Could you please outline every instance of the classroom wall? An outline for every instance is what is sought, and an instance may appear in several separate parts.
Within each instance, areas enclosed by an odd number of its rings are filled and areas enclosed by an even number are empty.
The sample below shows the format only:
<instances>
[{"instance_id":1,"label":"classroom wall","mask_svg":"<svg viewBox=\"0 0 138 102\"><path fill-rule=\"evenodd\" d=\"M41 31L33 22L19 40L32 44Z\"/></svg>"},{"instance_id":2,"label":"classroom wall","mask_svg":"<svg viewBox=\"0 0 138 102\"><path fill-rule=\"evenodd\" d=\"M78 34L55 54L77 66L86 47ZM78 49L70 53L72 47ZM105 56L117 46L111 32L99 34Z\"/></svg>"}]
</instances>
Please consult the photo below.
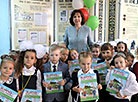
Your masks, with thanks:
<instances>
[{"instance_id":1,"label":"classroom wall","mask_svg":"<svg viewBox=\"0 0 138 102\"><path fill-rule=\"evenodd\" d=\"M9 53L10 45L10 32L9 17L9 0L0 0L0 56L6 53L7 55Z\"/></svg>"}]
</instances>

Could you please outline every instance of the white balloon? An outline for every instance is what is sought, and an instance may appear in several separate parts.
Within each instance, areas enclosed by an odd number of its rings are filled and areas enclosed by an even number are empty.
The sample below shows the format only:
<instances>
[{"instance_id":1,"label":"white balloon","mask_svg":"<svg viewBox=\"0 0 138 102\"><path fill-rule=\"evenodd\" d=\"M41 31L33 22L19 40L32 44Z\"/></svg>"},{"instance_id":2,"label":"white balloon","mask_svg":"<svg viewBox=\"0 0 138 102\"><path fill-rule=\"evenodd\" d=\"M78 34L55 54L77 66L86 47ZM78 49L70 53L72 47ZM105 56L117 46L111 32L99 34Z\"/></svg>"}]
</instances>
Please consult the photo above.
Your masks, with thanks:
<instances>
[{"instance_id":1,"label":"white balloon","mask_svg":"<svg viewBox=\"0 0 138 102\"><path fill-rule=\"evenodd\" d=\"M73 0L72 3L72 7L75 9L79 9L84 7L83 2L83 0Z\"/></svg>"}]
</instances>

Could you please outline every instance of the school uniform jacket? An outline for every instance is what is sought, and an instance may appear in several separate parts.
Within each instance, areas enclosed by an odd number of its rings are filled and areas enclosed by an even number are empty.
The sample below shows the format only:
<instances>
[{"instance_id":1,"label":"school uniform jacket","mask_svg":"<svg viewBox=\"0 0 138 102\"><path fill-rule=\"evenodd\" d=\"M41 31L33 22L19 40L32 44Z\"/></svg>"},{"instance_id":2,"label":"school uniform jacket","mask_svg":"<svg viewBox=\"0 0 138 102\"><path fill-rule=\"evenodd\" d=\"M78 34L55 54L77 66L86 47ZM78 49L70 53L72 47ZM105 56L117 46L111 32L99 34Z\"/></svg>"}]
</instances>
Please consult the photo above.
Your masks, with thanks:
<instances>
[{"instance_id":1,"label":"school uniform jacket","mask_svg":"<svg viewBox=\"0 0 138 102\"><path fill-rule=\"evenodd\" d=\"M66 96L67 98L65 88L64 91L65 92L53 93L46 94L46 92L44 92L44 98L43 102L51 102L55 99L58 101L62 101L66 100ZM64 63L61 61L59 61L57 68L56 72L57 71L61 71L63 76L63 79L66 80L67 83L70 79L70 77L68 69L68 65ZM49 63L44 64L44 73L51 72L51 62L47 62Z\"/></svg>"}]
</instances>

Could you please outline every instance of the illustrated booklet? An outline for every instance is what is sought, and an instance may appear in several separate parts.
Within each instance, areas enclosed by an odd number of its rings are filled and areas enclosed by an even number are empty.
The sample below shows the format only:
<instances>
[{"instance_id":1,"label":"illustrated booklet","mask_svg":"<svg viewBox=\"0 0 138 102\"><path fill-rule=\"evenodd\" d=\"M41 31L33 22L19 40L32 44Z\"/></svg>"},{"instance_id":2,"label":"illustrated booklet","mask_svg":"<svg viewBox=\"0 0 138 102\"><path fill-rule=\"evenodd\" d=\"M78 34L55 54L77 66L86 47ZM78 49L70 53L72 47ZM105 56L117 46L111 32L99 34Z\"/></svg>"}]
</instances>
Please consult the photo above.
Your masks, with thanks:
<instances>
[{"instance_id":1,"label":"illustrated booklet","mask_svg":"<svg viewBox=\"0 0 138 102\"><path fill-rule=\"evenodd\" d=\"M76 71L80 70L79 61L80 60L76 59L71 61L71 66L69 72L70 72L70 76L73 72L78 72Z\"/></svg>"},{"instance_id":2,"label":"illustrated booklet","mask_svg":"<svg viewBox=\"0 0 138 102\"><path fill-rule=\"evenodd\" d=\"M95 73L91 73L93 74L88 74L78 75L79 83L79 87L83 89L82 90L80 93L80 100L83 101L88 101L95 100L99 99L99 97L97 85L97 78Z\"/></svg>"},{"instance_id":3,"label":"illustrated booklet","mask_svg":"<svg viewBox=\"0 0 138 102\"><path fill-rule=\"evenodd\" d=\"M45 82L50 84L49 87L46 88L46 93L51 93L64 92L63 86L59 85L58 82L63 80L62 76L62 72L47 72L49 73L44 73L44 78Z\"/></svg>"},{"instance_id":4,"label":"illustrated booklet","mask_svg":"<svg viewBox=\"0 0 138 102\"><path fill-rule=\"evenodd\" d=\"M17 92L11 89L4 85L0 84L0 102L13 102L16 98L18 94Z\"/></svg>"},{"instance_id":5,"label":"illustrated booklet","mask_svg":"<svg viewBox=\"0 0 138 102\"><path fill-rule=\"evenodd\" d=\"M100 78L100 81L102 85L106 85L105 80L108 70L107 71L107 66L105 62L101 62L103 63L97 63L94 67L95 70L97 70Z\"/></svg>"},{"instance_id":6,"label":"illustrated booklet","mask_svg":"<svg viewBox=\"0 0 138 102\"><path fill-rule=\"evenodd\" d=\"M40 90L29 89L25 89L23 93L23 95L21 101L22 102L40 102L40 97L42 93L42 91Z\"/></svg>"},{"instance_id":7,"label":"illustrated booklet","mask_svg":"<svg viewBox=\"0 0 138 102\"><path fill-rule=\"evenodd\" d=\"M100 60L100 58L93 58L92 61L92 65L91 63L92 67L93 69L94 67L97 63L98 60Z\"/></svg>"},{"instance_id":8,"label":"illustrated booklet","mask_svg":"<svg viewBox=\"0 0 138 102\"><path fill-rule=\"evenodd\" d=\"M112 69L112 71L111 71L109 79L106 90L114 94L117 94L122 88L123 90L126 85L126 83L129 73L125 71L115 68L116 69Z\"/></svg>"}]
</instances>

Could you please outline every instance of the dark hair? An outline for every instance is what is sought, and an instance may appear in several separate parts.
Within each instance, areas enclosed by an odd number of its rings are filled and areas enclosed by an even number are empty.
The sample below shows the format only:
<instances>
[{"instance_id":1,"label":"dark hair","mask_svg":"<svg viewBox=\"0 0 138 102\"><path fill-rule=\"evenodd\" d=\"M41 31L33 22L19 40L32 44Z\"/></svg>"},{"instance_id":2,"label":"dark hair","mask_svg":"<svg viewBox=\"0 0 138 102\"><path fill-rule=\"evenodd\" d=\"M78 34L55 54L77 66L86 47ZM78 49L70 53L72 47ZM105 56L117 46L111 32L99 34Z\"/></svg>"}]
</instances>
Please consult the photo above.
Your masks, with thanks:
<instances>
[{"instance_id":1,"label":"dark hair","mask_svg":"<svg viewBox=\"0 0 138 102\"><path fill-rule=\"evenodd\" d=\"M130 57L134 59L135 58L133 54L130 52L126 52L126 57L130 56Z\"/></svg>"},{"instance_id":2,"label":"dark hair","mask_svg":"<svg viewBox=\"0 0 138 102\"><path fill-rule=\"evenodd\" d=\"M29 51L30 52L34 52L36 55L36 50L32 49L28 49L24 51L21 51L18 58L17 64L15 68L15 74L18 78L20 74L21 73L23 68L24 68L24 59L25 53Z\"/></svg>"},{"instance_id":3,"label":"dark hair","mask_svg":"<svg viewBox=\"0 0 138 102\"><path fill-rule=\"evenodd\" d=\"M127 44L122 41L121 41L117 43L117 47L119 44L124 44L125 46L125 52L128 52Z\"/></svg>"},{"instance_id":4,"label":"dark hair","mask_svg":"<svg viewBox=\"0 0 138 102\"><path fill-rule=\"evenodd\" d=\"M75 25L73 21L73 17L76 13L80 13L80 14L82 18L81 26L82 25L86 24L85 23L85 19L84 15L81 10L77 9L73 11L72 11L70 19L70 23L73 27Z\"/></svg>"},{"instance_id":5,"label":"dark hair","mask_svg":"<svg viewBox=\"0 0 138 102\"><path fill-rule=\"evenodd\" d=\"M109 50L113 51L113 46L109 43L104 43L101 47L101 51Z\"/></svg>"},{"instance_id":6,"label":"dark hair","mask_svg":"<svg viewBox=\"0 0 138 102\"><path fill-rule=\"evenodd\" d=\"M90 49L92 52L93 48L99 48L101 50L100 48L102 47L98 44L95 44L91 46Z\"/></svg>"}]
</instances>

